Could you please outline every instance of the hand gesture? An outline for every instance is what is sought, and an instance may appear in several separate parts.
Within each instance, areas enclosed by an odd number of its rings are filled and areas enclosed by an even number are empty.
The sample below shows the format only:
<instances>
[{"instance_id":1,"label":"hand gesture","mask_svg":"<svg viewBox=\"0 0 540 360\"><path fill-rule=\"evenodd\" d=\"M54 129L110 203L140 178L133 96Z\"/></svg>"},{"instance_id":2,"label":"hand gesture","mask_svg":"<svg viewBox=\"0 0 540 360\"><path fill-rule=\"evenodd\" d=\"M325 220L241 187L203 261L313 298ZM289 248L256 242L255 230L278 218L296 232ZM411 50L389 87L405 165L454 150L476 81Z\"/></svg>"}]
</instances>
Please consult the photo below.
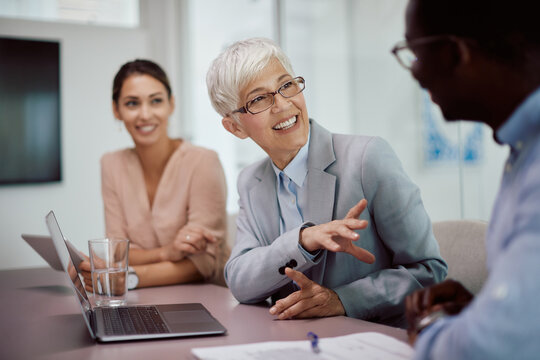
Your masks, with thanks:
<instances>
[{"instance_id":1,"label":"hand gesture","mask_svg":"<svg viewBox=\"0 0 540 360\"><path fill-rule=\"evenodd\" d=\"M322 317L344 315L345 311L341 302L337 294L332 290L324 287L312 281L303 274L290 268L285 268L285 274L299 286L300 290L296 291L285 298L278 300L275 304L269 311L271 315L277 315L279 320L294 318L303 318Z\"/></svg>"},{"instance_id":2,"label":"hand gesture","mask_svg":"<svg viewBox=\"0 0 540 360\"><path fill-rule=\"evenodd\" d=\"M353 230L365 229L368 225L367 221L357 219L367 206L367 201L363 199L353 206L349 211L343 220L335 220L325 224L309 227L302 230L300 234L300 245L308 251L312 252L321 249L325 249L334 252L345 252L350 254L359 260L370 264L374 262L375 258L373 254L366 250L354 245L352 242L360 239L360 236Z\"/></svg>"},{"instance_id":3,"label":"hand gesture","mask_svg":"<svg viewBox=\"0 0 540 360\"><path fill-rule=\"evenodd\" d=\"M84 259L79 265L80 274L81 274L84 281L84 285L87 292L93 292L93 286L94 282L92 276L90 258L84 254L80 253ZM100 267L104 267L105 262L101 259L95 256L94 260L97 265L98 263Z\"/></svg>"},{"instance_id":4,"label":"hand gesture","mask_svg":"<svg viewBox=\"0 0 540 360\"><path fill-rule=\"evenodd\" d=\"M443 311L449 315L453 315L457 314L470 303L474 296L460 283L454 280L450 279L443 282L415 292L410 295L406 298L406 314L409 326L408 325L409 342L414 343L418 331L417 326L420 320L427 315L436 311Z\"/></svg>"},{"instance_id":5,"label":"hand gesture","mask_svg":"<svg viewBox=\"0 0 540 360\"><path fill-rule=\"evenodd\" d=\"M94 292L94 284L97 284L96 294L104 295L104 294L117 296L125 294L126 288L125 284L126 280L125 273L111 273L107 278L97 278L95 272L93 278L90 261L89 257L82 253L81 256L85 258L79 265L80 272L83 278L85 288L87 292ZM97 257L94 257L94 264L98 264L99 267L105 267L105 261Z\"/></svg>"},{"instance_id":6,"label":"hand gesture","mask_svg":"<svg viewBox=\"0 0 540 360\"><path fill-rule=\"evenodd\" d=\"M77 270L74 265L71 261L69 261L68 266L67 272L73 283L79 292L83 293L85 291L84 286L82 282L79 277Z\"/></svg>"},{"instance_id":7,"label":"hand gesture","mask_svg":"<svg viewBox=\"0 0 540 360\"><path fill-rule=\"evenodd\" d=\"M166 246L162 247L161 258L164 261L178 261L189 255L201 253L206 250L208 243L214 243L218 240L210 231L202 227L195 225L187 225L182 228L173 242Z\"/></svg>"},{"instance_id":8,"label":"hand gesture","mask_svg":"<svg viewBox=\"0 0 540 360\"><path fill-rule=\"evenodd\" d=\"M82 275L84 282L85 288L88 292L92 292L93 290L93 283L92 279L91 266L89 257L82 253L80 253L81 255L84 259L79 265L80 273Z\"/></svg>"}]
</instances>

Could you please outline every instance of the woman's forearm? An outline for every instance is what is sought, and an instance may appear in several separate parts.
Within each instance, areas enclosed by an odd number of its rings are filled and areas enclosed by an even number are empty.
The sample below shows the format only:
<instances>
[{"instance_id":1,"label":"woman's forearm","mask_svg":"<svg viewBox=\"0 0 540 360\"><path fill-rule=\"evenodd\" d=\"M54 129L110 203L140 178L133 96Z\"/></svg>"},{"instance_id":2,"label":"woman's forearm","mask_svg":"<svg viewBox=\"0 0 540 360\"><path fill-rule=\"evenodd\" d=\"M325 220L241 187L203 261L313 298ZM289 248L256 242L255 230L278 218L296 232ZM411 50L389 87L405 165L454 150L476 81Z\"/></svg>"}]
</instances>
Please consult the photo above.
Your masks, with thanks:
<instances>
[{"instance_id":1,"label":"woman's forearm","mask_svg":"<svg viewBox=\"0 0 540 360\"><path fill-rule=\"evenodd\" d=\"M162 256L162 248L144 249L134 248L130 248L129 253L129 264L133 266L136 265L141 265L158 263L163 261Z\"/></svg>"},{"instance_id":2,"label":"woman's forearm","mask_svg":"<svg viewBox=\"0 0 540 360\"><path fill-rule=\"evenodd\" d=\"M202 281L203 277L190 259L186 258L177 262L172 262L168 261L142 265L137 265L133 266L139 278L139 283L137 287L144 287L168 285Z\"/></svg>"}]
</instances>

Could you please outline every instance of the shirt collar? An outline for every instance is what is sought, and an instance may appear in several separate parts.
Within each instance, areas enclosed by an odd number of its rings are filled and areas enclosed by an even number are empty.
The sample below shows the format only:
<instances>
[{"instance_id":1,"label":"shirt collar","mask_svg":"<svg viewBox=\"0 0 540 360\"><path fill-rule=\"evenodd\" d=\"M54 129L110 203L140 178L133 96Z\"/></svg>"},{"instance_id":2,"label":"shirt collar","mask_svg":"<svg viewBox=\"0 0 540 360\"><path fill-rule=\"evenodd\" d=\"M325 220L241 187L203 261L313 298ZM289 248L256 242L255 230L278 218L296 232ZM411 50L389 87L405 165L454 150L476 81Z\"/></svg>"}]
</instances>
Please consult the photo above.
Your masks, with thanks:
<instances>
[{"instance_id":1,"label":"shirt collar","mask_svg":"<svg viewBox=\"0 0 540 360\"><path fill-rule=\"evenodd\" d=\"M309 131L307 141L305 145L300 149L296 155L287 166L283 169L283 173L289 177L298 187L302 187L304 181L307 175L308 169L308 152L310 140L310 133ZM271 163L279 182L279 175L282 171L272 162Z\"/></svg>"},{"instance_id":2,"label":"shirt collar","mask_svg":"<svg viewBox=\"0 0 540 360\"><path fill-rule=\"evenodd\" d=\"M519 149L530 136L534 135L540 131L540 87L539 87L523 101L520 105L512 114L509 118L499 129L496 133L496 139L503 144L508 144L513 148Z\"/></svg>"}]
</instances>

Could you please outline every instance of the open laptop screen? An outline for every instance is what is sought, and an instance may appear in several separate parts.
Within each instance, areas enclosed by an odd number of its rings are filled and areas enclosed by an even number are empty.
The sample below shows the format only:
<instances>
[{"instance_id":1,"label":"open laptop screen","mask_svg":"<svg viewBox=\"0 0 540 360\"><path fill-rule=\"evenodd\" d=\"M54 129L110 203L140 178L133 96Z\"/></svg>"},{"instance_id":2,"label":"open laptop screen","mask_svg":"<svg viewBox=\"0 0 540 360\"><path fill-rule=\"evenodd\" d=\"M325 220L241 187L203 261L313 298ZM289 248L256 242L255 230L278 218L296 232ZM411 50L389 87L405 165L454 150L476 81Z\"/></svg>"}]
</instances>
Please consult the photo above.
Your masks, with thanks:
<instances>
[{"instance_id":1,"label":"open laptop screen","mask_svg":"<svg viewBox=\"0 0 540 360\"><path fill-rule=\"evenodd\" d=\"M74 265L63 236L53 211L50 211L46 217L46 223L55 247L65 272L68 276L79 301L86 324L92 337L95 338L94 332L91 326L91 305L83 284Z\"/></svg>"}]
</instances>

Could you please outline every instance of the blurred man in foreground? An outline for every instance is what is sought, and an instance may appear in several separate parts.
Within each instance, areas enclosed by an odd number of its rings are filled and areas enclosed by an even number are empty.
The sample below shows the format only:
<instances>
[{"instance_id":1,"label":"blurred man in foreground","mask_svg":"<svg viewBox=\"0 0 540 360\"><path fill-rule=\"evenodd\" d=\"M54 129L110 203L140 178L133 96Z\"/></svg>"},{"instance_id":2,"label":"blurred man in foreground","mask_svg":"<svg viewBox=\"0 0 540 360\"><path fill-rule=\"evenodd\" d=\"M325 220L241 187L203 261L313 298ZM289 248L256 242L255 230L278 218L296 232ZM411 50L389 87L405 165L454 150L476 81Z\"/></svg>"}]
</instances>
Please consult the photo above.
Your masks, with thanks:
<instances>
[{"instance_id":1,"label":"blurred man in foreground","mask_svg":"<svg viewBox=\"0 0 540 360\"><path fill-rule=\"evenodd\" d=\"M450 121L460 119L481 121L492 128L496 142L510 146L510 154L506 163L500 189L492 214L486 240L489 276L481 292L475 298L457 282L450 280L419 291L409 296L406 302L410 341L415 344L417 359L539 359L540 308L537 303L540 295L540 187L540 27L538 23L538 1L518 0L511 2L496 0L410 0L407 8L405 41L396 45L392 51L402 65L410 70L414 78L430 92L433 101L439 105L446 119Z\"/></svg>"}]
</instances>

